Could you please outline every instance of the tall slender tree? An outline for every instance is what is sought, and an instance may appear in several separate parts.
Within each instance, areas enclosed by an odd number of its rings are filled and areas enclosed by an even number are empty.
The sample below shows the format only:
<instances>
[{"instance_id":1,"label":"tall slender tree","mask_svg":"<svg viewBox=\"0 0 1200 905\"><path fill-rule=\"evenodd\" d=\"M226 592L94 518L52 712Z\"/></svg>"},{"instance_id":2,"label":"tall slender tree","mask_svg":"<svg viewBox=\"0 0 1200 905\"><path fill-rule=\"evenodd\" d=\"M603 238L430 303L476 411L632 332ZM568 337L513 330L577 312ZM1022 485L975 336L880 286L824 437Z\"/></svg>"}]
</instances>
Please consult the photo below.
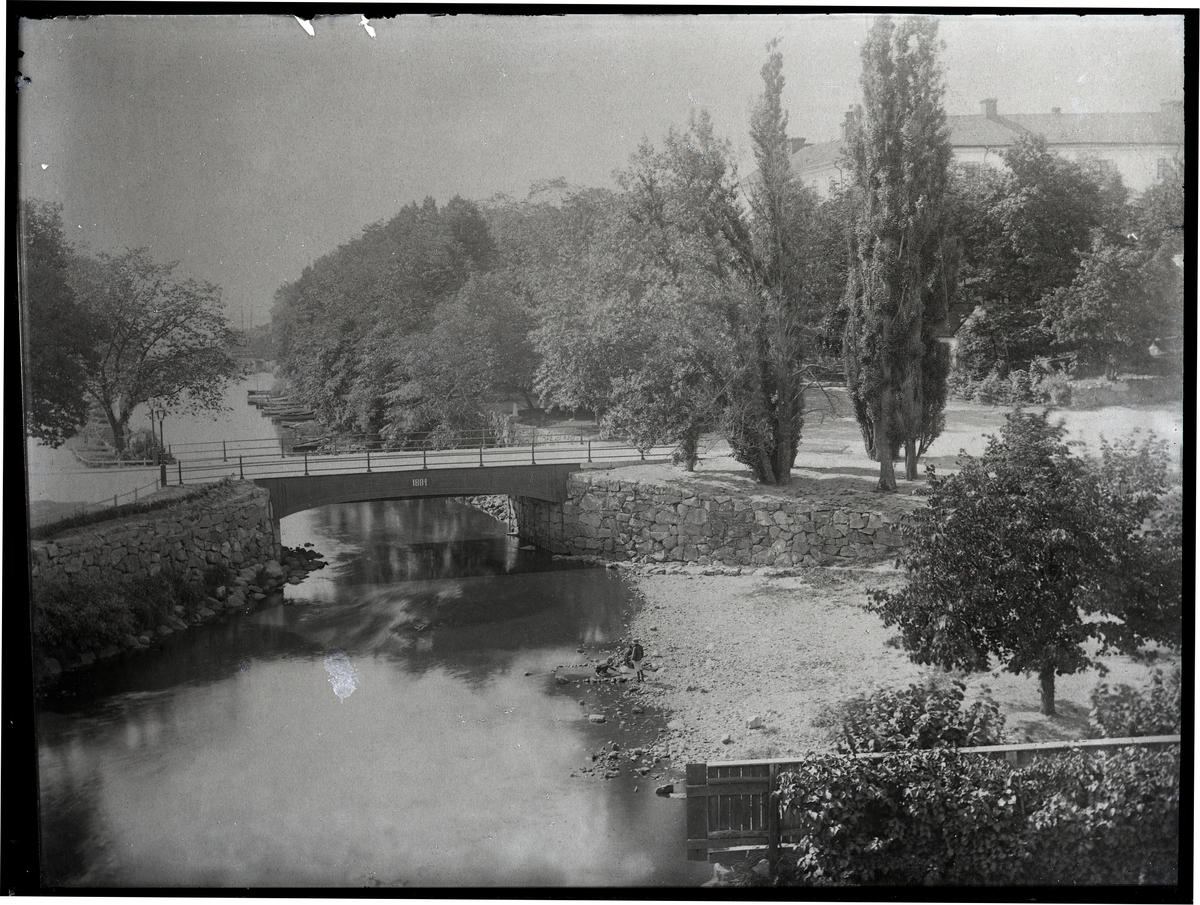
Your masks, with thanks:
<instances>
[{"instance_id":1,"label":"tall slender tree","mask_svg":"<svg viewBox=\"0 0 1200 905\"><path fill-rule=\"evenodd\" d=\"M849 155L858 208L851 236L851 265L846 287L848 314L843 351L847 382L868 452L880 461L880 490L896 491L893 457L905 449L907 478L915 479L918 456L939 431L948 361L932 333L954 289L953 263L945 233L945 196L951 152L942 101L944 89L938 54L937 22L926 18L904 18L898 25L885 15L875 22L863 50L863 106L851 120Z\"/></svg>"},{"instance_id":2,"label":"tall slender tree","mask_svg":"<svg viewBox=\"0 0 1200 905\"><path fill-rule=\"evenodd\" d=\"M801 439L804 411L804 341L806 318L804 237L810 234L816 206L815 198L798 184L791 171L787 132L788 117L783 108L783 59L774 42L768 45L769 56L761 71L765 90L751 114L751 141L757 165L750 190L752 244L742 266L749 290L735 295L741 302L730 307L731 328L741 365L729 386L728 434L734 458L747 465L761 483L788 484Z\"/></svg>"}]
</instances>

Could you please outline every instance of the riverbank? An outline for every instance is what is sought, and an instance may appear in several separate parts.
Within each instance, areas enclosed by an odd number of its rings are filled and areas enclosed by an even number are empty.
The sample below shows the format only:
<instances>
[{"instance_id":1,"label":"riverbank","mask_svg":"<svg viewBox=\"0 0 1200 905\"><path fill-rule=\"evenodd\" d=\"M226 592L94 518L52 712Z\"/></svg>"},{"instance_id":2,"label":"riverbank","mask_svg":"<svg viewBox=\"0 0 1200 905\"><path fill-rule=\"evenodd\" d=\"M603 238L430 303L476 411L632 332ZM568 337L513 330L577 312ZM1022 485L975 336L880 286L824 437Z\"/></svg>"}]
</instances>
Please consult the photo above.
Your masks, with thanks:
<instances>
[{"instance_id":1,"label":"riverbank","mask_svg":"<svg viewBox=\"0 0 1200 905\"><path fill-rule=\"evenodd\" d=\"M1096 669L1057 678L1057 716L1040 715L1037 680L998 671L968 676L916 665L909 660L894 632L862 607L870 589L894 587L901 574L889 564L867 568L822 567L797 570L624 566L620 569L645 601L631 623L631 633L646 647L647 683L625 692L662 711L666 729L648 749L648 757L665 757L678 777L689 762L774 758L835 749L839 705L860 693L888 686L902 686L932 676L964 678L968 703L990 692L1005 718L1006 741L1033 742L1089 738L1090 693L1099 681L1145 688L1155 671L1178 662L1178 655L1164 654L1151 664L1116 655L1101 658L1109 673L1102 677Z\"/></svg>"}]
</instances>

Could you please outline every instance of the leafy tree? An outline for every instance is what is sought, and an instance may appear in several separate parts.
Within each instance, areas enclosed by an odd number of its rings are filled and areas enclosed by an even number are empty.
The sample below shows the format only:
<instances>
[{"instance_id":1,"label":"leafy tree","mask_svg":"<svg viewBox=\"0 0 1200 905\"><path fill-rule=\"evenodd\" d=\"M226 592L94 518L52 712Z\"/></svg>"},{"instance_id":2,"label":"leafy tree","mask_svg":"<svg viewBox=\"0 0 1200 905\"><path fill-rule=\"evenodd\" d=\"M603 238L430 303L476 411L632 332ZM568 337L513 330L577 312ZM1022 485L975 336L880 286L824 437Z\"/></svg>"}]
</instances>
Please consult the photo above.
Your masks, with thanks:
<instances>
[{"instance_id":1,"label":"leafy tree","mask_svg":"<svg viewBox=\"0 0 1200 905\"><path fill-rule=\"evenodd\" d=\"M1021 135L1003 155L1008 171L988 176L976 185L974 226L964 233L964 278L972 282L973 292L987 313L969 327L972 335L960 350L960 363L976 378L997 370L1002 378L1009 370L1024 368L1036 358L1053 354L1053 334L1045 325L1044 299L1057 290L1070 285L1092 245L1096 229L1110 242L1123 238L1126 226L1125 191L1117 176L1107 177L1051 152L1043 136Z\"/></svg>"},{"instance_id":2,"label":"leafy tree","mask_svg":"<svg viewBox=\"0 0 1200 905\"><path fill-rule=\"evenodd\" d=\"M405 206L394 218L367 226L362 234L306 268L299 279L277 290L272 320L278 338L281 373L328 424L344 430L404 434L415 424L426 424L434 409L418 406L415 390L428 375L417 369L432 359L411 338L429 333L437 323L439 306L455 296L473 274L488 273L499 265L500 253L483 212L473 203L456 197L440 209L432 198ZM405 413L406 403L421 410ZM471 404L478 411L479 399Z\"/></svg>"},{"instance_id":3,"label":"leafy tree","mask_svg":"<svg viewBox=\"0 0 1200 905\"><path fill-rule=\"evenodd\" d=\"M1044 318L1042 324L1060 347L1076 353L1082 370L1093 373L1102 369L1109 378L1114 377L1117 366L1146 364L1149 357L1148 349L1157 337L1176 335L1182 328L1183 283L1181 270L1163 254L1147 255L1147 250L1130 243L1110 243L1097 231L1090 252L1083 259L1073 281L1046 296L1043 301Z\"/></svg>"},{"instance_id":4,"label":"leafy tree","mask_svg":"<svg viewBox=\"0 0 1200 905\"><path fill-rule=\"evenodd\" d=\"M1143 521L1152 513L1165 488L1165 454L1160 444L1105 446L1101 462L1091 463L1073 455L1063 439L1064 427L1050 424L1045 415L1017 411L1009 416L999 439L992 438L983 457L961 456L959 473L948 478L932 477L928 507L920 512L903 560L908 582L897 592L874 591L869 608L880 614L885 624L899 626L904 644L914 661L970 671L986 671L993 657L1009 672L1039 675L1042 713L1054 714L1055 675L1072 674L1094 663L1084 643L1096 641L1099 651L1132 652L1148 639L1177 645L1182 635L1180 584L1166 579L1163 547L1142 531Z\"/></svg>"},{"instance_id":5,"label":"leafy tree","mask_svg":"<svg viewBox=\"0 0 1200 905\"><path fill-rule=\"evenodd\" d=\"M18 285L24 327L23 342L27 430L31 435L56 448L83 427L89 414L86 387L87 372L95 360L92 327L76 300L68 275L71 251L63 233L60 206L30 200L22 205L20 214L21 260Z\"/></svg>"},{"instance_id":6,"label":"leafy tree","mask_svg":"<svg viewBox=\"0 0 1200 905\"><path fill-rule=\"evenodd\" d=\"M945 197L951 151L941 100L944 89L936 53L938 46L936 21L909 17L896 26L888 16L875 23L863 50L863 110L851 119L850 157L858 209L851 240L851 266L846 288L848 315L843 349L847 383L868 452L880 461L880 490L896 491L892 456L904 445L908 479L915 479L918 456L940 431L948 362L932 331L943 318L955 284L953 256L945 237Z\"/></svg>"},{"instance_id":7,"label":"leafy tree","mask_svg":"<svg viewBox=\"0 0 1200 905\"><path fill-rule=\"evenodd\" d=\"M100 255L96 260L75 258L73 280L76 296L93 330L95 361L87 372L86 392L107 418L116 450L125 450L127 425L136 407L153 399L166 408L188 411L220 408L228 380L238 371L229 350L234 334L225 320L219 287L176 274L177 263L161 264L152 259L148 249L134 249L116 256Z\"/></svg>"},{"instance_id":8,"label":"leafy tree","mask_svg":"<svg viewBox=\"0 0 1200 905\"><path fill-rule=\"evenodd\" d=\"M725 401L724 382L731 371L730 344L726 341L719 306L724 297L724 285L713 277L698 277L679 286L666 282L652 288L647 299L655 314L646 353L637 367L613 381L613 404L604 421L607 432L628 436L642 449L666 443L678 443L676 458L690 471L696 467L702 434L722 426Z\"/></svg>"}]
</instances>

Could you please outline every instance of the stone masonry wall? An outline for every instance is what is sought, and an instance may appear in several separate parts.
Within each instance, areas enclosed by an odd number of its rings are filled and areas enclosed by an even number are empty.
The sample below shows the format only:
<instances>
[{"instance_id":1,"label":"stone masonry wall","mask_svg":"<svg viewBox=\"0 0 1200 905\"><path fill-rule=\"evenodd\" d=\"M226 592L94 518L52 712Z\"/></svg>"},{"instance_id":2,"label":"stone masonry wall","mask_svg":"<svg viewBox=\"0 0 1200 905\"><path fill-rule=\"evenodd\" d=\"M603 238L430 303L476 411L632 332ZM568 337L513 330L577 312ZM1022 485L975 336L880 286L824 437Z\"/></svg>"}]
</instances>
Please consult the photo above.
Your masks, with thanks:
<instances>
[{"instance_id":1,"label":"stone masonry wall","mask_svg":"<svg viewBox=\"0 0 1200 905\"><path fill-rule=\"evenodd\" d=\"M78 579L137 573L158 574L168 563L196 580L210 564L225 563L235 568L263 564L280 557L279 541L273 529L267 491L248 482L233 482L217 487L204 497L183 500L176 506L83 527L69 533L31 544L33 577Z\"/></svg>"},{"instance_id":2,"label":"stone masonry wall","mask_svg":"<svg viewBox=\"0 0 1200 905\"><path fill-rule=\"evenodd\" d=\"M611 559L650 562L777 566L822 565L877 561L891 557L904 542L900 529L908 511L871 512L860 502L826 499L748 498L726 495L704 497L676 488L584 474L570 475L567 501L560 505L524 498L515 499L518 528L521 539L558 554L602 556Z\"/></svg>"}]
</instances>

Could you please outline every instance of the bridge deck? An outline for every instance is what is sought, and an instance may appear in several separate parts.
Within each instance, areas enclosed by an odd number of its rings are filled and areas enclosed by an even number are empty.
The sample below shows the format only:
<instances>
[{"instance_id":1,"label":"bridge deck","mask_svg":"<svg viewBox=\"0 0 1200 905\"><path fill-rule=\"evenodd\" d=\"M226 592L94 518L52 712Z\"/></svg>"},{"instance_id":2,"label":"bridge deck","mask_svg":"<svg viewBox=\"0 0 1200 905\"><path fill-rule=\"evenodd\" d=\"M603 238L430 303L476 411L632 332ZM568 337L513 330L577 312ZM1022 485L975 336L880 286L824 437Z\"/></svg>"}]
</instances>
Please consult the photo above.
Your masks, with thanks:
<instances>
[{"instance_id":1,"label":"bridge deck","mask_svg":"<svg viewBox=\"0 0 1200 905\"><path fill-rule=\"evenodd\" d=\"M319 474L255 478L254 483L267 489L271 496L274 518L279 519L306 509L338 503L430 497L467 496L500 494L527 497L553 502L565 501L568 475L582 467L577 463L555 463L540 465L523 465L479 467L417 468L394 471L363 473Z\"/></svg>"}]
</instances>

